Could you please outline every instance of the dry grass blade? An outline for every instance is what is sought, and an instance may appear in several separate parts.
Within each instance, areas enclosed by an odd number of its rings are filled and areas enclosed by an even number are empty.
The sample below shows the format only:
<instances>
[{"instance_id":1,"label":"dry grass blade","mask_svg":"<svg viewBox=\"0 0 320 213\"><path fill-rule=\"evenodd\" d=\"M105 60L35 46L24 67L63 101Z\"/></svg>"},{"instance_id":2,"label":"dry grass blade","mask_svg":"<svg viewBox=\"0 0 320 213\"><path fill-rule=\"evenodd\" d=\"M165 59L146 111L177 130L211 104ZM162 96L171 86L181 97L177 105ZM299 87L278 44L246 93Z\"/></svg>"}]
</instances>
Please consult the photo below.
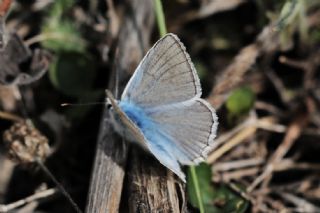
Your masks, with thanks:
<instances>
[{"instance_id":1,"label":"dry grass blade","mask_svg":"<svg viewBox=\"0 0 320 213\"><path fill-rule=\"evenodd\" d=\"M309 212L320 212L320 207L313 204L307 201L307 200L297 196L296 195L284 192L278 192L278 194L286 200L295 205L296 207L295 209L294 207L294 212L302 212L300 213Z\"/></svg>"},{"instance_id":2,"label":"dry grass blade","mask_svg":"<svg viewBox=\"0 0 320 213\"><path fill-rule=\"evenodd\" d=\"M55 189L48 189L36 193L23 199L16 201L12 203L3 205L2 203L0 206L0 212L8 212L18 208L31 202L41 199L49 197L57 193L57 190Z\"/></svg>"},{"instance_id":3,"label":"dry grass blade","mask_svg":"<svg viewBox=\"0 0 320 213\"><path fill-rule=\"evenodd\" d=\"M227 152L236 146L243 142L249 137L253 135L260 126L269 126L275 122L274 118L267 117L266 118L262 118L256 122L255 122L241 130L230 139L223 144L223 145L212 152L208 157L207 162L210 164L214 163L217 159L224 155Z\"/></svg>"},{"instance_id":4,"label":"dry grass blade","mask_svg":"<svg viewBox=\"0 0 320 213\"><path fill-rule=\"evenodd\" d=\"M41 170L31 170L39 157L47 160L46 165L71 193L73 200L88 212L145 212L178 212L197 211L198 203L201 211L246 212L320 212L319 165L320 139L320 33L320 1L287 0L283 1L216 0L178 1L158 0L105 0L101 1L49 0L18 1L0 0L0 38L2 42L0 49L0 113L1 131L5 137L0 145L0 210L20 213L73 211L66 199L60 196L35 197L20 199L39 191L37 187L48 180ZM83 103L104 103L104 92L107 88L118 99L141 60L151 46L166 31L177 34L185 44L199 75L203 94L216 110L219 118L219 130L207 162L186 172L188 183L184 184L155 158L136 146L128 143L115 132L110 121L110 108L104 108ZM177 53L173 42L160 57L168 52L168 60L154 64L164 75L146 75L148 89L161 93L172 92L175 97L182 95L175 90L154 86L154 81L174 83L167 72L183 65L185 61L176 61ZM46 143L31 143L18 135L24 128L10 128L11 124L29 119L48 140L39 140ZM168 128L182 126L196 132L200 131L206 114L199 114L199 119L187 125L179 120L167 124L158 122ZM203 146L195 142L183 148L193 155ZM188 92L190 81L183 81L188 72L183 73L179 79L183 91ZM17 166L8 160L7 146L11 157L19 157L25 164ZM79 101L85 106L60 108L60 103L73 103ZM48 142L51 150L37 148ZM173 157L179 155L177 160L185 161L181 154L174 152ZM71 40L80 42L68 42L63 38L76 38ZM173 143L180 142L169 136Z\"/></svg>"},{"instance_id":5,"label":"dry grass blade","mask_svg":"<svg viewBox=\"0 0 320 213\"><path fill-rule=\"evenodd\" d=\"M256 132L257 128L258 127L252 126L250 126L242 130L238 133L231 139L219 148L214 151L209 155L207 159L207 163L211 164L215 162L216 160L222 156L227 152L244 141L247 138L251 136Z\"/></svg>"},{"instance_id":6,"label":"dry grass blade","mask_svg":"<svg viewBox=\"0 0 320 213\"><path fill-rule=\"evenodd\" d=\"M3 119L14 121L19 122L19 121L22 122L23 120L21 117L8 112L6 112L0 111L0 118Z\"/></svg>"},{"instance_id":7,"label":"dry grass blade","mask_svg":"<svg viewBox=\"0 0 320 213\"><path fill-rule=\"evenodd\" d=\"M288 151L292 146L301 133L303 128L307 125L308 121L309 121L308 114L302 114L300 113L296 119L289 125L285 136L282 142L277 149L270 159L270 160L262 174L250 185L247 189L248 192L252 192L261 182L265 182L263 184L265 187L269 182L271 178L271 175L273 171L276 164L280 162Z\"/></svg>"},{"instance_id":8,"label":"dry grass blade","mask_svg":"<svg viewBox=\"0 0 320 213\"><path fill-rule=\"evenodd\" d=\"M208 1L203 1L203 2L199 11L197 15L198 18L204 18L210 15L220 12L231 10L242 4L246 2L245 0L227 0L229 1L221 0L212 0Z\"/></svg>"},{"instance_id":9,"label":"dry grass blade","mask_svg":"<svg viewBox=\"0 0 320 213\"><path fill-rule=\"evenodd\" d=\"M251 67L255 62L260 52L259 46L254 43L243 48L234 60L234 62L227 67L222 73L222 76L217 80L217 84L214 88L208 100L211 104L217 108L225 101L221 97L229 92L239 84L242 80L244 75Z\"/></svg>"}]
</instances>

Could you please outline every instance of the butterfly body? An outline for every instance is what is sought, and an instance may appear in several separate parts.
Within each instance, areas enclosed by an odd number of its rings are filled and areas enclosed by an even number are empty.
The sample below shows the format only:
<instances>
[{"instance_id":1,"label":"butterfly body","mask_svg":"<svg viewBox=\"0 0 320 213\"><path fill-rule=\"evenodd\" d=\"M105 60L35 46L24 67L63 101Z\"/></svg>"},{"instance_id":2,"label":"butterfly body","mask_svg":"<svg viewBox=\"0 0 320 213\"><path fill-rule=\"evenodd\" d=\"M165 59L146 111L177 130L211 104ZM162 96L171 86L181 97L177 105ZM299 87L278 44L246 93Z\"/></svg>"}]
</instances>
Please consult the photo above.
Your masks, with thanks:
<instances>
[{"instance_id":1,"label":"butterfly body","mask_svg":"<svg viewBox=\"0 0 320 213\"><path fill-rule=\"evenodd\" d=\"M154 45L148 52L134 73L127 85L119 101L115 100L110 92L107 91L108 99L113 107L110 111L113 125L116 131L130 141L136 141L144 148L154 155L161 163L172 171L185 181L185 175L181 170L180 165L189 165L196 164L204 160L208 152L212 150L218 122L214 109L205 100L201 99L201 90L200 81L193 65L183 45L175 34L167 34Z\"/></svg>"},{"instance_id":2,"label":"butterfly body","mask_svg":"<svg viewBox=\"0 0 320 213\"><path fill-rule=\"evenodd\" d=\"M119 104L119 106L125 113L134 123L136 125L140 128L142 132L145 132L147 128L148 129L152 129L154 125L154 123L148 116L142 108L138 106L133 103L128 102L124 101L120 101Z\"/></svg>"},{"instance_id":3,"label":"butterfly body","mask_svg":"<svg viewBox=\"0 0 320 213\"><path fill-rule=\"evenodd\" d=\"M155 129L156 128L154 123L146 114L142 108L132 103L125 101L119 101L118 104L119 108L124 112L127 117L127 118L131 120L133 125L140 129L143 134L144 134L149 131L154 133L153 129ZM127 140L132 142L136 142L144 147L144 144L139 143L139 139L136 136L135 132L127 128L126 123L125 125L123 121L122 123L121 115L112 110L111 116L111 120L114 127L117 133L124 137Z\"/></svg>"}]
</instances>

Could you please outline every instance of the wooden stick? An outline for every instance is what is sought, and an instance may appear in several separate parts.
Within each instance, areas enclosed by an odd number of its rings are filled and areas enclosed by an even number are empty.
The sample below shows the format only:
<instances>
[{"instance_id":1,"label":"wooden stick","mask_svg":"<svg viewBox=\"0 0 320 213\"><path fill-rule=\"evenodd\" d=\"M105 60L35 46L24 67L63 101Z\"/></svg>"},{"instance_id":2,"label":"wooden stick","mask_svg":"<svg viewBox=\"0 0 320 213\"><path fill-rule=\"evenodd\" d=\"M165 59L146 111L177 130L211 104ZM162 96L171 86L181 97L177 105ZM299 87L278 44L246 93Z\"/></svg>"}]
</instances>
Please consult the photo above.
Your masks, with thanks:
<instances>
[{"instance_id":1,"label":"wooden stick","mask_svg":"<svg viewBox=\"0 0 320 213\"><path fill-rule=\"evenodd\" d=\"M97 145L93 171L90 185L90 189L86 208L86 212L118 212L120 201L125 170L126 161L128 148L126 143L122 139L118 137L112 132L110 123L103 119L102 120L99 135L98 143ZM102 118L108 119L107 110Z\"/></svg>"},{"instance_id":2,"label":"wooden stick","mask_svg":"<svg viewBox=\"0 0 320 213\"><path fill-rule=\"evenodd\" d=\"M132 147L132 151L130 154L130 164L128 174L128 183L126 190L128 197L124 202L128 204L128 209L123 209L123 212L137 212L141 213L158 212L187 212L186 207L184 188L184 184L170 171L163 166L152 156L145 153L137 147Z\"/></svg>"}]
</instances>

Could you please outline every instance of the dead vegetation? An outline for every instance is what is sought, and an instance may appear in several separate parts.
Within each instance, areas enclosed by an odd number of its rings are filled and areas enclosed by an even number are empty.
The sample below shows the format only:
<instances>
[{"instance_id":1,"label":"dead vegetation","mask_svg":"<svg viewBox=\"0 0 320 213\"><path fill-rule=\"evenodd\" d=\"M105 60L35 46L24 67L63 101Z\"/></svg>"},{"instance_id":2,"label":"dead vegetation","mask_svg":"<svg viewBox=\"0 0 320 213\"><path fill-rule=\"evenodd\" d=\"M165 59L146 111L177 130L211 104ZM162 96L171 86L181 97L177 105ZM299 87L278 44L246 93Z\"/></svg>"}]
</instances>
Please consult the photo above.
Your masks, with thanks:
<instances>
[{"instance_id":1,"label":"dead vegetation","mask_svg":"<svg viewBox=\"0 0 320 213\"><path fill-rule=\"evenodd\" d=\"M192 200L192 195L181 182L152 158L136 147L131 147L111 132L108 117L99 106L61 108L60 104L66 102L78 103L104 101L104 89L108 88L120 94L128 79L149 47L159 36L154 19L154 10L152 2L140 0L128 1L76 1L70 0L20 1L0 0L0 120L3 137L0 144L0 212L72 212L72 207L59 191L54 181L40 169L44 163L80 206L88 212L173 212L198 211ZM270 1L222 0L169 1L162 0L168 30L178 35L185 44L199 73L206 99L217 109L220 125L215 149L206 160L212 171L208 187L214 191L202 195L210 197L207 212L226 212L228 208L234 212L320 212L320 144L320 77L319 73L320 61L319 47L320 41L320 3L315 0ZM207 182L205 178L199 177L200 181ZM15 157L15 163L7 157ZM116 89L116 79L119 85Z\"/></svg>"}]
</instances>

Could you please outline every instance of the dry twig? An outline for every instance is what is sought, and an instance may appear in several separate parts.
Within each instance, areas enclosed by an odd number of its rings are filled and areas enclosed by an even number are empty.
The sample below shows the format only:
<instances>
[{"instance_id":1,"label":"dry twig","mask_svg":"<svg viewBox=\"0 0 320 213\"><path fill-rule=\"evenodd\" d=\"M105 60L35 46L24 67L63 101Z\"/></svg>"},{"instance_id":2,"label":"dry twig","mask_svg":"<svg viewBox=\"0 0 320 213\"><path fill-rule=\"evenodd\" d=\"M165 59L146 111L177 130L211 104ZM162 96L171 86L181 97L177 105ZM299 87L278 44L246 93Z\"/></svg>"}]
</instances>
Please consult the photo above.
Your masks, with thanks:
<instances>
[{"instance_id":1,"label":"dry twig","mask_svg":"<svg viewBox=\"0 0 320 213\"><path fill-rule=\"evenodd\" d=\"M256 131L258 127L262 126L266 126L274 124L275 120L273 118L267 117L266 118L262 118L258 121L253 123L237 133L236 135L221 146L221 147L213 151L208 157L207 162L210 164L214 163L215 161L223 155L234 147L245 141L245 139L253 135Z\"/></svg>"},{"instance_id":2,"label":"dry twig","mask_svg":"<svg viewBox=\"0 0 320 213\"><path fill-rule=\"evenodd\" d=\"M18 208L31 202L41 199L49 197L57 193L57 190L53 188L54 189L49 189L38 192L30 196L20 200L14 202L10 204L4 204L6 205L1 204L0 207L0 212L8 212Z\"/></svg>"},{"instance_id":3,"label":"dry twig","mask_svg":"<svg viewBox=\"0 0 320 213\"><path fill-rule=\"evenodd\" d=\"M247 190L248 192L252 192L258 184L259 185L263 180L263 185L265 188L271 179L272 173L276 164L280 162L280 161L285 155L292 146L296 140L300 135L302 130L306 125L308 122L308 114L299 114L297 118L290 124L287 130L287 132L282 142L277 149L270 159L269 162L265 168L264 172L250 185Z\"/></svg>"}]
</instances>

